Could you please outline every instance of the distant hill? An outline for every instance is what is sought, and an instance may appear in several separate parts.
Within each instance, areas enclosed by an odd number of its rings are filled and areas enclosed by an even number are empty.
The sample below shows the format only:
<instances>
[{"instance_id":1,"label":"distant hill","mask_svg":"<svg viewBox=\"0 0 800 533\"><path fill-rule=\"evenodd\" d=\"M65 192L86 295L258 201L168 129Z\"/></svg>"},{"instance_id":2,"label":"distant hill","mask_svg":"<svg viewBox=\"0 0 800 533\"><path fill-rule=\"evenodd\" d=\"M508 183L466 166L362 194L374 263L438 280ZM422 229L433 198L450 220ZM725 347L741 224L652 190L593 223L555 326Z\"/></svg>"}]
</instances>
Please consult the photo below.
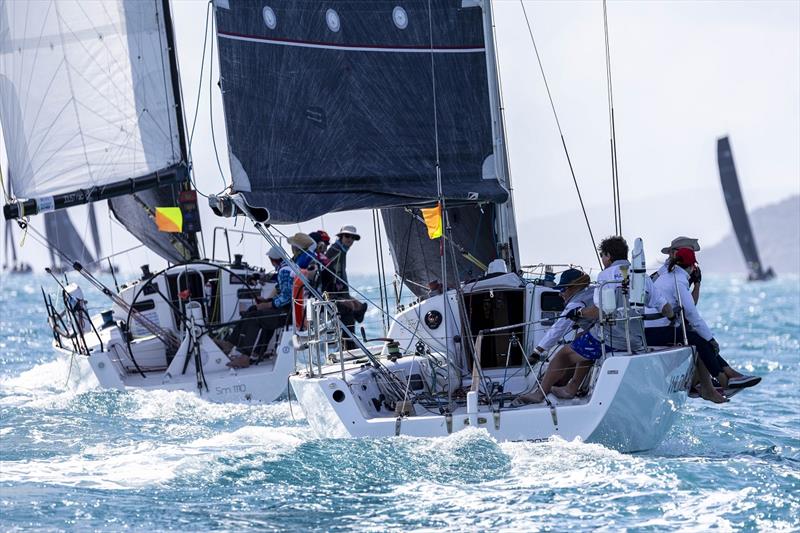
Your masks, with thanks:
<instances>
[{"instance_id":1,"label":"distant hill","mask_svg":"<svg viewBox=\"0 0 800 533\"><path fill-rule=\"evenodd\" d=\"M755 210L749 214L761 261L765 268L771 266L779 277L783 273L800 273L800 196L793 196L782 201ZM746 266L734 234L731 229L730 233L720 242L701 251L698 258L704 272L737 273L746 274Z\"/></svg>"}]
</instances>

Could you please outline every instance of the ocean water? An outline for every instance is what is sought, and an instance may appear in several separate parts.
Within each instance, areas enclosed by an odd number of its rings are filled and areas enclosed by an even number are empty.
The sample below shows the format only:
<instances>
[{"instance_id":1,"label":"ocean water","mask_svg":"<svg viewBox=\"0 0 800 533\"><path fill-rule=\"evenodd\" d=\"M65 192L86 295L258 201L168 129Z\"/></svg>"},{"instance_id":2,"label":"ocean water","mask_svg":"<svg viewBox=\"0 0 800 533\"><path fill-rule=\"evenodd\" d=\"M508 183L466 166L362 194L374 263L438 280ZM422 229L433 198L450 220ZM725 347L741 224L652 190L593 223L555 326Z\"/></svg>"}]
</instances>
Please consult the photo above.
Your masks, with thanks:
<instances>
[{"instance_id":1,"label":"ocean water","mask_svg":"<svg viewBox=\"0 0 800 533\"><path fill-rule=\"evenodd\" d=\"M738 369L765 377L760 386L742 392L726 405L690 400L662 445L648 453L626 455L597 445L555 439L545 443L498 443L479 430L462 431L444 439L327 440L314 437L296 404L284 402L260 406L210 404L190 394L102 391L89 381L70 388L70 362L51 351L39 287L45 277L0 277L0 530L198 531L203 530L557 530L737 530L800 531L800 278L785 277L768 283L747 283L739 279L705 277L700 309L716 334L726 358Z\"/></svg>"}]
</instances>

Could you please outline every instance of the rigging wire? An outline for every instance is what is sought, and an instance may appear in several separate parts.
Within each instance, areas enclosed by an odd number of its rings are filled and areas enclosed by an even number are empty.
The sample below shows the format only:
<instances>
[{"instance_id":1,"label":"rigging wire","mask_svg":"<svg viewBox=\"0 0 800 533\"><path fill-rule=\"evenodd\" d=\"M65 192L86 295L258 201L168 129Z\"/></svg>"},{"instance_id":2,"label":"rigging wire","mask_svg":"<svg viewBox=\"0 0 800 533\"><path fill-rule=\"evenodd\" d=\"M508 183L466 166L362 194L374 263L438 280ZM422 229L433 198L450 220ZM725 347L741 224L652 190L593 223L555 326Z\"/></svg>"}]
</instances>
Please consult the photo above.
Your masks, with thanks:
<instances>
[{"instance_id":1,"label":"rigging wire","mask_svg":"<svg viewBox=\"0 0 800 533\"><path fill-rule=\"evenodd\" d=\"M566 144L564 135L545 73L538 49L536 44L531 25L523 0L519 0L522 8L528 30L546 90L559 133L571 175L578 197L595 254L598 262L602 269L602 262L600 258L596 243L586 210L585 206L568 149Z\"/></svg>"},{"instance_id":2,"label":"rigging wire","mask_svg":"<svg viewBox=\"0 0 800 533\"><path fill-rule=\"evenodd\" d=\"M452 236L449 218L447 213L441 175L441 168L438 121L438 110L435 61L433 38L433 26L431 0L428 0L429 43L430 49L431 81L434 127L435 153L435 167L438 199L443 233L440 237L440 259L442 275L444 304L443 311L444 338L445 346L444 352L449 366L451 363L451 356L448 344L449 339L448 324L448 277L444 235ZM447 377L448 398L447 413L452 409L452 387L449 371Z\"/></svg>"},{"instance_id":3,"label":"rigging wire","mask_svg":"<svg viewBox=\"0 0 800 533\"><path fill-rule=\"evenodd\" d=\"M615 119L612 80L611 62L607 13L607 1L603 0L603 13L605 44L606 74L607 76L607 89L609 121L609 127L611 158L612 186L614 211L615 229L616 235L622 235L621 208L619 189L619 183L617 145L615 131Z\"/></svg>"}]
</instances>

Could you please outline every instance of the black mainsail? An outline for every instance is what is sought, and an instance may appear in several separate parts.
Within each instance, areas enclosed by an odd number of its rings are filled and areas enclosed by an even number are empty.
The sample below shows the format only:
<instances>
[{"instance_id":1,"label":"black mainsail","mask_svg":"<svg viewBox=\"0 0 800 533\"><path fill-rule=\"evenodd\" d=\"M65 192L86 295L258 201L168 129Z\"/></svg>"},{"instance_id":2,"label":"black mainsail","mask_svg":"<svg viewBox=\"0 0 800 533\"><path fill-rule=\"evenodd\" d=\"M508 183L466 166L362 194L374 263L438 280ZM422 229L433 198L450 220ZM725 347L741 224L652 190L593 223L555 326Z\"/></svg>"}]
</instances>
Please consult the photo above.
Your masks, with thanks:
<instances>
[{"instance_id":1,"label":"black mainsail","mask_svg":"<svg viewBox=\"0 0 800 533\"><path fill-rule=\"evenodd\" d=\"M770 268L764 270L759 255L744 202L732 154L729 138L725 136L717 140L717 159L722 188L734 230L748 269L750 280L764 280L774 278L774 271Z\"/></svg>"},{"instance_id":2,"label":"black mainsail","mask_svg":"<svg viewBox=\"0 0 800 533\"><path fill-rule=\"evenodd\" d=\"M29 10L24 2L0 1L0 111L14 201L4 207L5 218L21 217L112 198L112 209L122 224L147 245L171 261L198 256L194 234L158 235L150 213L156 206L176 206L179 192L186 188L188 169L177 69L168 2L164 0L111 0L100 2L57 0ZM174 240L185 240L188 246L174 247ZM143 200L148 209L140 207L139 200Z\"/></svg>"},{"instance_id":3,"label":"black mainsail","mask_svg":"<svg viewBox=\"0 0 800 533\"><path fill-rule=\"evenodd\" d=\"M215 2L221 78L234 192L240 192L253 214L274 223L294 223L337 211L408 206L431 206L437 198L437 160L440 172L443 196L450 206L505 201L509 194L498 179L495 164L482 10L475 7L462 7L462 0L360 1L278 0L267 3Z\"/></svg>"}]
</instances>

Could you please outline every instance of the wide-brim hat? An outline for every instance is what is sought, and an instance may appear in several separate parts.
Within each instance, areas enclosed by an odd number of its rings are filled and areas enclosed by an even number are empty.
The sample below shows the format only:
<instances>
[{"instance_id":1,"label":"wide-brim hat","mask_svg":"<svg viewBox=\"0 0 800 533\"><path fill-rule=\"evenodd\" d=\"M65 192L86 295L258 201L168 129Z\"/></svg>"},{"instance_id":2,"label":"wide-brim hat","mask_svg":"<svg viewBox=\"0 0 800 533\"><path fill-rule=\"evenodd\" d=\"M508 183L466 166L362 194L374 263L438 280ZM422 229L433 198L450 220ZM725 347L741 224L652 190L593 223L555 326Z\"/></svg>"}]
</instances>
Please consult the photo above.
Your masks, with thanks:
<instances>
[{"instance_id":1,"label":"wide-brim hat","mask_svg":"<svg viewBox=\"0 0 800 533\"><path fill-rule=\"evenodd\" d=\"M305 250L315 244L315 241L307 234L299 232L288 238L287 237L287 242L292 246L297 248L301 250Z\"/></svg>"},{"instance_id":2,"label":"wide-brim hat","mask_svg":"<svg viewBox=\"0 0 800 533\"><path fill-rule=\"evenodd\" d=\"M700 247L698 239L684 236L679 236L672 240L670 246L661 249L661 252L668 255L672 250L676 250L680 248L690 248L694 251L700 251Z\"/></svg>"},{"instance_id":3,"label":"wide-brim hat","mask_svg":"<svg viewBox=\"0 0 800 533\"><path fill-rule=\"evenodd\" d=\"M336 235L337 237L341 237L343 235L348 235L352 236L356 240L360 240L360 236L357 232L355 226L351 225L344 225Z\"/></svg>"},{"instance_id":4,"label":"wide-brim hat","mask_svg":"<svg viewBox=\"0 0 800 533\"><path fill-rule=\"evenodd\" d=\"M590 277L580 270L572 268L563 271L555 288L562 291L572 286L587 285L590 281Z\"/></svg>"}]
</instances>

